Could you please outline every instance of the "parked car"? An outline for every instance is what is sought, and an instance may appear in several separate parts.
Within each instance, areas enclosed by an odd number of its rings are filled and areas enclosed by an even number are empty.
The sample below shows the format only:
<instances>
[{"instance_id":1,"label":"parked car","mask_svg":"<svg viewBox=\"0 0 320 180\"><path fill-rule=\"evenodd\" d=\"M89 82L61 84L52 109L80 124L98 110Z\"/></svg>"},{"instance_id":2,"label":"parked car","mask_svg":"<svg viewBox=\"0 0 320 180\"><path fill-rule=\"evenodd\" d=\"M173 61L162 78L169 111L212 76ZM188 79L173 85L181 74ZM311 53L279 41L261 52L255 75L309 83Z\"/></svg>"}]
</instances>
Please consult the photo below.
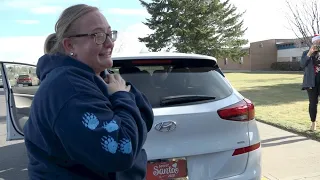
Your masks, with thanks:
<instances>
[{"instance_id":1,"label":"parked car","mask_svg":"<svg viewBox=\"0 0 320 180\"><path fill-rule=\"evenodd\" d=\"M22 74L24 75L19 75L17 79L17 83L18 87L20 85L25 85L32 86L39 85L39 80L38 78L28 74Z\"/></svg>"},{"instance_id":2,"label":"parked car","mask_svg":"<svg viewBox=\"0 0 320 180\"><path fill-rule=\"evenodd\" d=\"M120 73L125 80L130 82L146 95L153 107L155 119L152 129L149 133L145 146L148 156L147 180L182 178L193 180L219 179L224 180L256 180L261 179L261 156L260 137L255 118L255 111L253 103L238 92L227 79L219 67L215 58L201 55L176 53L146 53L134 56L113 56L114 66L109 72ZM36 92L28 90L29 101L21 97L24 93L12 91L8 88L9 97L7 122L8 126L7 140L15 140L23 138L22 128L29 115L25 108L26 103L32 104L32 95ZM16 106L23 99L23 107ZM1 64L6 68L6 63Z\"/></svg>"}]
</instances>

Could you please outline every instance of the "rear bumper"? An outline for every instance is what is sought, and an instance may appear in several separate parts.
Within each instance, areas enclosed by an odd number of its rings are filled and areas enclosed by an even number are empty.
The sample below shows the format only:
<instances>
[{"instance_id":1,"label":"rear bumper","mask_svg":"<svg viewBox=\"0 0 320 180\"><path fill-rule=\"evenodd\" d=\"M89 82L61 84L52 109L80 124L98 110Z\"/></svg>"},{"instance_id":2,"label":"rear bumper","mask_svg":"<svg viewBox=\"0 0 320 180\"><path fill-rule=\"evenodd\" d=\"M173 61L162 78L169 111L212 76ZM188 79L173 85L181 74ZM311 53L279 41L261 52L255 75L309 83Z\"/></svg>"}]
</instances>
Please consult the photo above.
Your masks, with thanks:
<instances>
[{"instance_id":1,"label":"rear bumper","mask_svg":"<svg viewBox=\"0 0 320 180\"><path fill-rule=\"evenodd\" d=\"M256 150L249 153L248 161L246 169L243 173L239 175L221 179L218 180L261 180L262 175L261 170L261 146L260 148Z\"/></svg>"},{"instance_id":2,"label":"rear bumper","mask_svg":"<svg viewBox=\"0 0 320 180\"><path fill-rule=\"evenodd\" d=\"M232 158L238 158L232 160L221 166L217 165L219 161L219 155L215 154L208 154L195 157L192 156L187 158L188 162L188 180L261 180L261 147L257 149L245 154L234 157ZM227 171L233 169L233 167L239 165L241 166L243 163L244 167L242 171L238 172L238 175L228 176L228 172L224 172L225 168ZM221 152L226 153L232 154L232 152ZM229 164L233 162L235 164ZM224 163L222 161L219 162ZM205 160L202 159L205 158ZM238 171L233 172L234 173ZM238 161L243 161L241 162Z\"/></svg>"}]
</instances>

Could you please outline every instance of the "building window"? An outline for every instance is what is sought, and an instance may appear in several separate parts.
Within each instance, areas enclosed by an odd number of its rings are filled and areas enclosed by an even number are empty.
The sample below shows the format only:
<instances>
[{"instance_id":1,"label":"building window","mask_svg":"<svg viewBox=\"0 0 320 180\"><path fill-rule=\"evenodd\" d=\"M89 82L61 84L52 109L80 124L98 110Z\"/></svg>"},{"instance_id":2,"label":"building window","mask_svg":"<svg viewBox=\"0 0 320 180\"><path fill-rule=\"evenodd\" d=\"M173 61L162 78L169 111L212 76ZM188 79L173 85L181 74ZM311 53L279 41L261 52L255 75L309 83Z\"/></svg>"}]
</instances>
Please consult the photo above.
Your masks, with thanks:
<instances>
[{"instance_id":1,"label":"building window","mask_svg":"<svg viewBox=\"0 0 320 180\"><path fill-rule=\"evenodd\" d=\"M292 57L292 62L298 62L298 57Z\"/></svg>"},{"instance_id":2,"label":"building window","mask_svg":"<svg viewBox=\"0 0 320 180\"><path fill-rule=\"evenodd\" d=\"M244 59L245 58L241 57L239 63L239 64L243 64Z\"/></svg>"},{"instance_id":3,"label":"building window","mask_svg":"<svg viewBox=\"0 0 320 180\"><path fill-rule=\"evenodd\" d=\"M263 48L264 47L263 43L260 43L260 48Z\"/></svg>"}]
</instances>

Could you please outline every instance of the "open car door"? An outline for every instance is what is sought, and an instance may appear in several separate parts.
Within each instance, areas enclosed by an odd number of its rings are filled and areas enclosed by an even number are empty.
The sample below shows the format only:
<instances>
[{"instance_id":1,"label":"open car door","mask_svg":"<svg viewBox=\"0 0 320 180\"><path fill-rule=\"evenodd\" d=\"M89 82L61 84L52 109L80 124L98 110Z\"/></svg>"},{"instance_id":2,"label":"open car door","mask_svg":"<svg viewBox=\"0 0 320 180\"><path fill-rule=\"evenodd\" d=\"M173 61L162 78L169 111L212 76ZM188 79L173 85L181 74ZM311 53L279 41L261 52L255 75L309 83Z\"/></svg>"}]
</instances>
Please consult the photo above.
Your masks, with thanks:
<instances>
[{"instance_id":1,"label":"open car door","mask_svg":"<svg viewBox=\"0 0 320 180\"><path fill-rule=\"evenodd\" d=\"M30 108L32 103L33 99L35 93L38 89L40 82L36 75L36 66L31 64L20 63L10 62L0 62L1 73L2 77L5 97L6 106L7 140L7 141L23 139L23 128L29 117ZM5 107L0 106L4 109Z\"/></svg>"}]
</instances>

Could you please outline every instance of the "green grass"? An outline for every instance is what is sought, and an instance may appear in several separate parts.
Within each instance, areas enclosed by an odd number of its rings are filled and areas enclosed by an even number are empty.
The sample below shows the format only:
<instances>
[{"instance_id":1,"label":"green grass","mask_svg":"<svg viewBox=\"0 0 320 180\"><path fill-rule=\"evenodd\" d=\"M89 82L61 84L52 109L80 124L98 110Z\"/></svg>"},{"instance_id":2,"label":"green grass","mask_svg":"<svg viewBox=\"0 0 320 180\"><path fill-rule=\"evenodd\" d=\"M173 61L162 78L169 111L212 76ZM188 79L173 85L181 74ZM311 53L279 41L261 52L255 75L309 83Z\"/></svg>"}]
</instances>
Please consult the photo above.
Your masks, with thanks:
<instances>
[{"instance_id":1,"label":"green grass","mask_svg":"<svg viewBox=\"0 0 320 180\"><path fill-rule=\"evenodd\" d=\"M318 131L314 132L309 131L311 123L308 112L308 99L307 92L301 90L302 79L303 75L300 73L288 73L262 72L258 73L254 72L255 73L225 73L226 76L237 90L243 95L255 104L256 120L267 123L283 129L303 135L311 138L320 141L320 127L318 124ZM320 110L318 110L318 116L320 119Z\"/></svg>"}]
</instances>

